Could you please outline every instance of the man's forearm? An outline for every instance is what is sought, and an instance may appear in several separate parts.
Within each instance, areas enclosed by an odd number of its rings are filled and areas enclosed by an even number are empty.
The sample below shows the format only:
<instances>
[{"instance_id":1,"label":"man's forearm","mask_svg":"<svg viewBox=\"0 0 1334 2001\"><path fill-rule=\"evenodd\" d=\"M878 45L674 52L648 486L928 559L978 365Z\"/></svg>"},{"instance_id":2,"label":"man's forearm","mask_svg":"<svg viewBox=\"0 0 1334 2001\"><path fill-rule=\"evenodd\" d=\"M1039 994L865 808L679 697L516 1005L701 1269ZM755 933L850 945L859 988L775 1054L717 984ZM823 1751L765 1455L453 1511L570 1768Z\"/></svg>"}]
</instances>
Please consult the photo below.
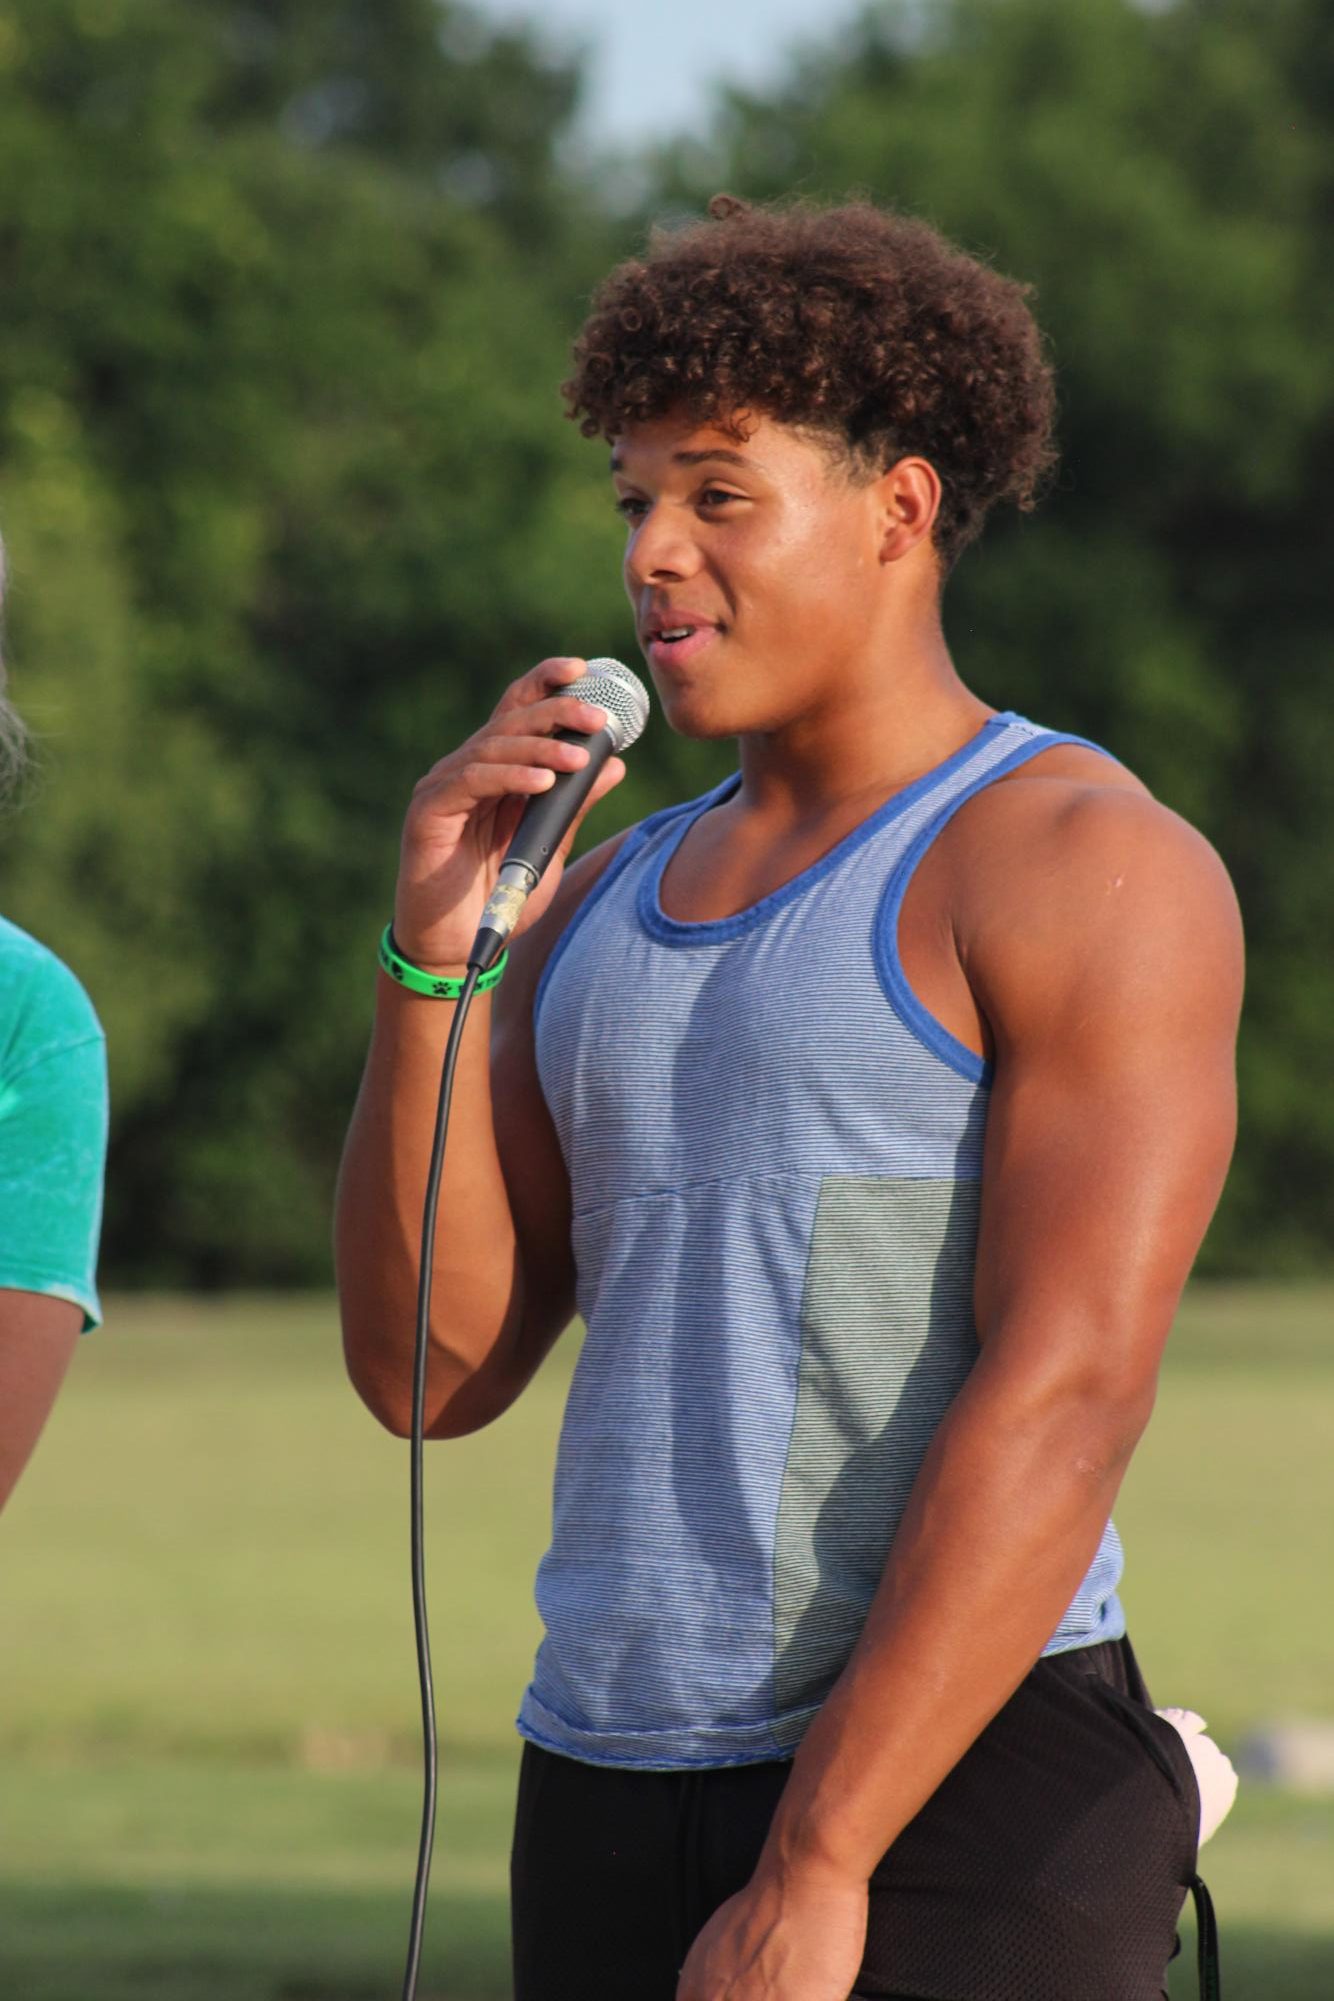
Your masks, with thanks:
<instances>
[{"instance_id":1,"label":"man's forearm","mask_svg":"<svg viewBox=\"0 0 1334 2001\"><path fill-rule=\"evenodd\" d=\"M372 1043L343 1158L338 1190L335 1235L338 1281L348 1367L362 1397L390 1429L405 1431L410 1413L411 1373L423 1208L444 1048L453 1017L452 1006L400 992L382 981ZM450 1395L485 1360L517 1306L513 1222L496 1145L491 1106L488 1041L490 1002L481 996L473 1004L458 1061L440 1211L449 1223L437 1236L434 1294L436 1306L427 1400L427 1429Z\"/></svg>"},{"instance_id":2,"label":"man's forearm","mask_svg":"<svg viewBox=\"0 0 1334 2001\"><path fill-rule=\"evenodd\" d=\"M798 1751L760 1866L782 1874L811 1871L864 1879L1031 1668L1065 1613L1093 1558L1130 1453L1147 1416L1148 1396L1115 1403L1082 1386L1049 1385L1040 1393L1007 1379L1006 1369L984 1352L923 1462L859 1643Z\"/></svg>"}]
</instances>

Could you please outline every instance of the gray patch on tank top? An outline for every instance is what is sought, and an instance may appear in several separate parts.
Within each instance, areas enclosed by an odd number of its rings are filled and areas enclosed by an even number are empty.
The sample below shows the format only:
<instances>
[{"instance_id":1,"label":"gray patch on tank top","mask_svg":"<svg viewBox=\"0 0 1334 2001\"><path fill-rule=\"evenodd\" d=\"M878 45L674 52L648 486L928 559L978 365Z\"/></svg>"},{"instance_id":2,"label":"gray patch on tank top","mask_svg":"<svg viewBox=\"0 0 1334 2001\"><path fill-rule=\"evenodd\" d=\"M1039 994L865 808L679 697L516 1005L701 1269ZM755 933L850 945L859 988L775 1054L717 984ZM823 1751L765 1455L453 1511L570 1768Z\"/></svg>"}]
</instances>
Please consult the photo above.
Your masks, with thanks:
<instances>
[{"instance_id":1,"label":"gray patch on tank top","mask_svg":"<svg viewBox=\"0 0 1334 2001\"><path fill-rule=\"evenodd\" d=\"M793 1428L780 1497L775 1541L774 1658L776 1733L785 1749L795 1747L813 1705L823 1700L859 1636L915 1475L936 1429L977 1356L972 1290L980 1198L978 1182L833 1176L822 1180L808 1257L801 1310L802 1345Z\"/></svg>"}]
</instances>

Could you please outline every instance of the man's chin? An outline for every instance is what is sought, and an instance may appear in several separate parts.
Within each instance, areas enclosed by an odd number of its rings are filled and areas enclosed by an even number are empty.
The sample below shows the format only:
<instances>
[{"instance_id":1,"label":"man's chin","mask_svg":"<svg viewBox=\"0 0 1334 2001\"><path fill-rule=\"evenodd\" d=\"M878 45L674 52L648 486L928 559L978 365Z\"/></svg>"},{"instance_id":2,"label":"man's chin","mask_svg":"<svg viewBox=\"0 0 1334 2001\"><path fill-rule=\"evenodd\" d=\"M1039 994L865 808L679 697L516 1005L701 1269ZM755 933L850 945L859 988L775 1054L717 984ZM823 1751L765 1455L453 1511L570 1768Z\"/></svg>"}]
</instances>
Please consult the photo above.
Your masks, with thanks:
<instances>
[{"instance_id":1,"label":"man's chin","mask_svg":"<svg viewBox=\"0 0 1334 2001\"><path fill-rule=\"evenodd\" d=\"M675 734L694 741L706 742L732 740L742 733L736 726L721 723L713 724L693 719L679 719L668 716L668 725Z\"/></svg>"},{"instance_id":2,"label":"man's chin","mask_svg":"<svg viewBox=\"0 0 1334 2001\"><path fill-rule=\"evenodd\" d=\"M721 714L705 701L692 699L677 690L661 700L662 715L668 726L675 734L694 741L715 741L733 738L739 734L741 726L737 720Z\"/></svg>"}]
</instances>

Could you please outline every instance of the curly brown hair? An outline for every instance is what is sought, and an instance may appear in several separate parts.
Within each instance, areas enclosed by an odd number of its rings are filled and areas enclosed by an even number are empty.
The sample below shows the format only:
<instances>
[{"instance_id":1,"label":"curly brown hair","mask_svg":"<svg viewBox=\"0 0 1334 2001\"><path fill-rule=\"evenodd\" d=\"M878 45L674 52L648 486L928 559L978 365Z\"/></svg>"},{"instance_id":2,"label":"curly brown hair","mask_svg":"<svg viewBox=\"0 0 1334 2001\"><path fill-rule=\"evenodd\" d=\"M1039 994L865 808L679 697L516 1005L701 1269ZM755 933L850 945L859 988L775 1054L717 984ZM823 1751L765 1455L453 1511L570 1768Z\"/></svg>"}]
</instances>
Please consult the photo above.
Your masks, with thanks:
<instances>
[{"instance_id":1,"label":"curly brown hair","mask_svg":"<svg viewBox=\"0 0 1334 2001\"><path fill-rule=\"evenodd\" d=\"M1030 510L1054 461L1052 372L1027 301L1031 290L960 251L924 222L859 201L826 208L803 201L761 207L719 194L709 203L709 219L652 234L646 256L620 264L600 286L574 348L575 373L561 386L568 410L586 436L607 437L678 408L737 433L745 412L758 412L835 441L843 455L869 477L911 453L930 460L944 487L933 539L946 568L979 532L989 507L1004 499Z\"/></svg>"}]
</instances>

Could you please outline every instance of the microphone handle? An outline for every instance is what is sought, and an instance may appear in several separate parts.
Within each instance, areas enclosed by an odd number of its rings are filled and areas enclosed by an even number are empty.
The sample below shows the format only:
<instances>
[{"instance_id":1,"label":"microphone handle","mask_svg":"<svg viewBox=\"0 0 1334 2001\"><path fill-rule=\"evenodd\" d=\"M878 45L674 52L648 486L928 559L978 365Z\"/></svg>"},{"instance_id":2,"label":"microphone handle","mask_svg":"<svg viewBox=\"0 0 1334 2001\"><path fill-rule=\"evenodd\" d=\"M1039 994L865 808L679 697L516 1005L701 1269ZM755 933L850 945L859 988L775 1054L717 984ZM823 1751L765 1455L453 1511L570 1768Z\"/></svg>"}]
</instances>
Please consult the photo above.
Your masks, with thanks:
<instances>
[{"instance_id":1,"label":"microphone handle","mask_svg":"<svg viewBox=\"0 0 1334 2001\"><path fill-rule=\"evenodd\" d=\"M530 797L504 863L520 862L534 873L534 887L549 865L615 745L610 729L605 727L591 735L565 729L554 733L556 740L582 745L590 751L587 763L577 771L560 773L548 791Z\"/></svg>"},{"instance_id":2,"label":"microphone handle","mask_svg":"<svg viewBox=\"0 0 1334 2001\"><path fill-rule=\"evenodd\" d=\"M530 797L502 865L500 877L466 963L484 972L496 963L527 899L554 856L602 768L617 745L608 726L592 735L565 729L554 733L558 740L580 744L589 750L588 762L576 772L561 772L547 792Z\"/></svg>"}]
</instances>

